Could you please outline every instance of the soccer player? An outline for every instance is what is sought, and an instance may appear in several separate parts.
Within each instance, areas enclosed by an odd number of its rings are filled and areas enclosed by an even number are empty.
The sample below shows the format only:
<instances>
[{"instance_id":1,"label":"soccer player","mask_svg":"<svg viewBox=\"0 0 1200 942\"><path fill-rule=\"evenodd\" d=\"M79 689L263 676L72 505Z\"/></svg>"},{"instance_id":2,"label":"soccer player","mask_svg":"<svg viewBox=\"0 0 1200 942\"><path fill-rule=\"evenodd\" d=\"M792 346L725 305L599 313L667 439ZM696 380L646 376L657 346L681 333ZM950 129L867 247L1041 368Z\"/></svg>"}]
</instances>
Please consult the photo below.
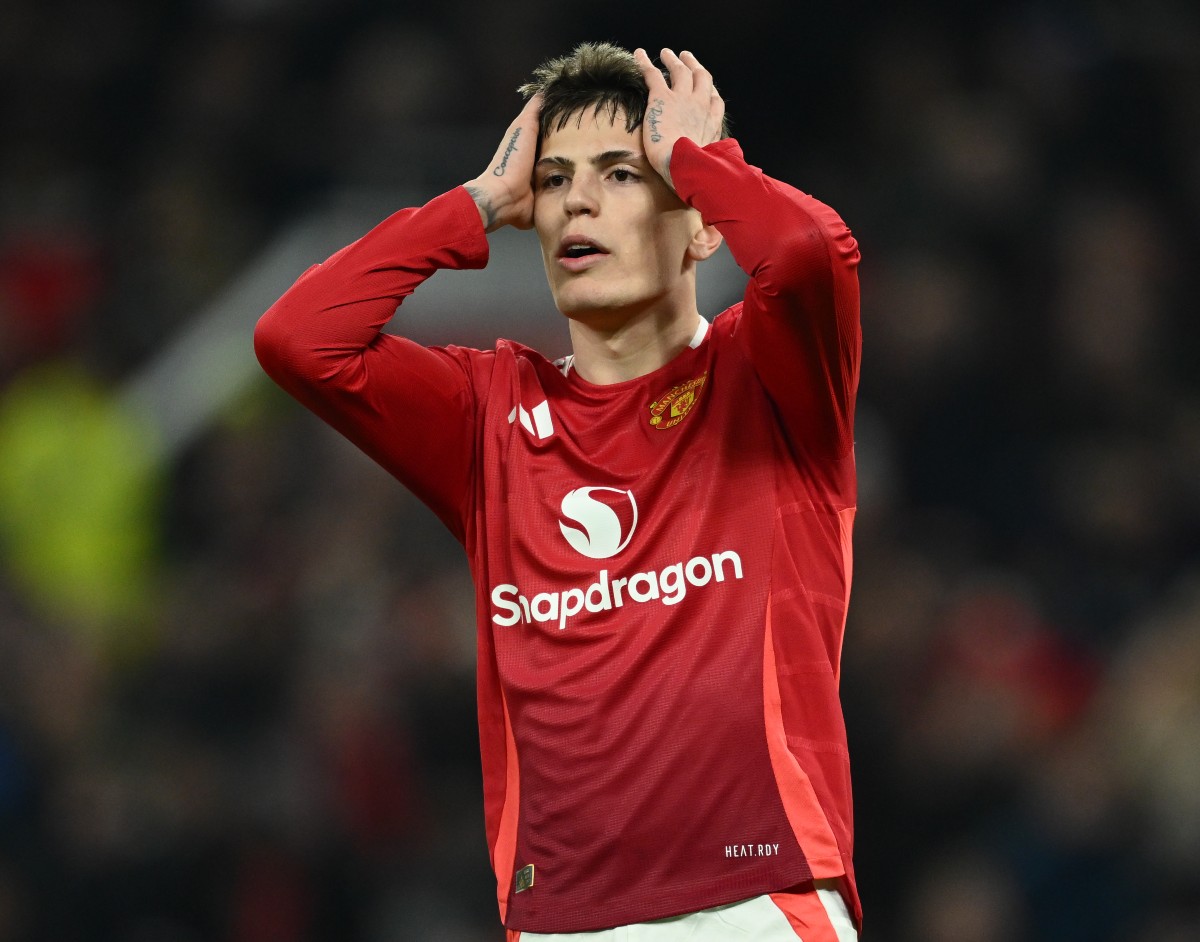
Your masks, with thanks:
<instances>
[{"instance_id":1,"label":"soccer player","mask_svg":"<svg viewBox=\"0 0 1200 942\"><path fill-rule=\"evenodd\" d=\"M724 104L709 73L691 53L661 50L662 71L640 50L588 43L536 70L527 101L482 175L418 208L404 209L302 276L260 320L256 349L266 371L290 393L352 440L428 504L466 547L477 589L478 693L487 840L510 942L567 938L653 940L851 940L861 915L853 874L850 778L837 683L851 576L850 536L856 498L852 427L860 354L856 242L834 210L748 164L735 140L723 136ZM535 228L555 304L568 321L572 354L556 361L506 339L487 350L422 346L382 331L400 301L437 270L484 267L489 257L486 231ZM743 301L709 320L698 310L694 273L724 240L749 278Z\"/></svg>"}]
</instances>

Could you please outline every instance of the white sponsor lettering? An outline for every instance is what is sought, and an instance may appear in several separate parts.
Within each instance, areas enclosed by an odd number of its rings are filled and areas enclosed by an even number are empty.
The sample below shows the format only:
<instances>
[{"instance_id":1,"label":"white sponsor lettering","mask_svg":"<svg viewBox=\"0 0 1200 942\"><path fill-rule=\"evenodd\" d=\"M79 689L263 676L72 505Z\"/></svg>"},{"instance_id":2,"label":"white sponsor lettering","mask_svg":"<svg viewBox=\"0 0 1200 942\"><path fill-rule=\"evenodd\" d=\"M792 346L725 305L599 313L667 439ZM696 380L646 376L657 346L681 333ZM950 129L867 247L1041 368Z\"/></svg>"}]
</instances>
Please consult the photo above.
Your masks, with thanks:
<instances>
[{"instance_id":1,"label":"white sponsor lettering","mask_svg":"<svg viewBox=\"0 0 1200 942\"><path fill-rule=\"evenodd\" d=\"M656 600L665 605L676 605L685 598L688 586L702 587L713 581L724 582L728 576L735 580L743 579L742 561L735 551L723 551L707 557L697 556L687 561L672 564L659 571L646 571L611 579L607 568L599 571L597 581L585 587L573 587L557 592L540 592L530 598L523 595L517 585L506 583L495 586L490 594L494 610L492 621L501 628L523 623L557 623L560 629L565 629L569 620L582 612L595 613L622 608L627 603L641 604Z\"/></svg>"},{"instance_id":2,"label":"white sponsor lettering","mask_svg":"<svg viewBox=\"0 0 1200 942\"><path fill-rule=\"evenodd\" d=\"M735 857L753 857L778 856L780 844L741 844L725 845L725 854L726 858Z\"/></svg>"}]
</instances>

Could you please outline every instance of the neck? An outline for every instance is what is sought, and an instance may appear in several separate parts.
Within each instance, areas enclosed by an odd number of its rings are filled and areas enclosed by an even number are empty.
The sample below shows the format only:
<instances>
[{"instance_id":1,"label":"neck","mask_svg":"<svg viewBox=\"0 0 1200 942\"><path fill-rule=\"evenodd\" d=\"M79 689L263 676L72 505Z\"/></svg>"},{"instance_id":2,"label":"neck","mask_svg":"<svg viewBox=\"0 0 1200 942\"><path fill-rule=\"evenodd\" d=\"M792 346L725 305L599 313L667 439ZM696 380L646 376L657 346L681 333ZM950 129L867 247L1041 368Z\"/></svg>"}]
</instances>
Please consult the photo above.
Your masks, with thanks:
<instances>
[{"instance_id":1,"label":"neck","mask_svg":"<svg viewBox=\"0 0 1200 942\"><path fill-rule=\"evenodd\" d=\"M652 372L667 363L689 346L700 324L700 315L694 307L686 314L677 314L664 322L652 312L628 318L615 325L572 319L569 326L574 356L574 369L584 380L597 385L606 385L634 379Z\"/></svg>"}]
</instances>

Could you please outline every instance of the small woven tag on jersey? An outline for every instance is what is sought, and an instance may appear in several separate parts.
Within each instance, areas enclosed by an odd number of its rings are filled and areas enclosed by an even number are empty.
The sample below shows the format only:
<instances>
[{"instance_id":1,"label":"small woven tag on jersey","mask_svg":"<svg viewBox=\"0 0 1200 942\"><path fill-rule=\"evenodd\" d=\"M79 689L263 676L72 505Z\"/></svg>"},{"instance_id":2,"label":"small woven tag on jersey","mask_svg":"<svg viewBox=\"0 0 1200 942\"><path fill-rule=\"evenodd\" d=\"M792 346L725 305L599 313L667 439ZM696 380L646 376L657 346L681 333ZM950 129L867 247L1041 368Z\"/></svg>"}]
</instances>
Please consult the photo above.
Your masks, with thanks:
<instances>
[{"instance_id":1,"label":"small woven tag on jersey","mask_svg":"<svg viewBox=\"0 0 1200 942\"><path fill-rule=\"evenodd\" d=\"M515 875L514 886L514 892L519 893L530 888L534 885L534 880L535 870L534 865L530 864L518 870Z\"/></svg>"}]
</instances>

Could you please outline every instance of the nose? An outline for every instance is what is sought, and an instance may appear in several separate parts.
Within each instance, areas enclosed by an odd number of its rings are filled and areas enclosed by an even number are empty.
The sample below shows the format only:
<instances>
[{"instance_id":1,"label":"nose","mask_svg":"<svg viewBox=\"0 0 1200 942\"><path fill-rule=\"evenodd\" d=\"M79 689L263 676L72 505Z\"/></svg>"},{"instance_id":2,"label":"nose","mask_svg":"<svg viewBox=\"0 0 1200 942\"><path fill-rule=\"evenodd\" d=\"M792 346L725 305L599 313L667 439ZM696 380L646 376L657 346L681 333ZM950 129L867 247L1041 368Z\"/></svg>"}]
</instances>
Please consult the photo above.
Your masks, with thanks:
<instances>
[{"instance_id":1,"label":"nose","mask_svg":"<svg viewBox=\"0 0 1200 942\"><path fill-rule=\"evenodd\" d=\"M599 208L598 202L597 183L592 174L576 172L569 185L569 189L563 204L564 210L568 216L588 215L595 216Z\"/></svg>"}]
</instances>

